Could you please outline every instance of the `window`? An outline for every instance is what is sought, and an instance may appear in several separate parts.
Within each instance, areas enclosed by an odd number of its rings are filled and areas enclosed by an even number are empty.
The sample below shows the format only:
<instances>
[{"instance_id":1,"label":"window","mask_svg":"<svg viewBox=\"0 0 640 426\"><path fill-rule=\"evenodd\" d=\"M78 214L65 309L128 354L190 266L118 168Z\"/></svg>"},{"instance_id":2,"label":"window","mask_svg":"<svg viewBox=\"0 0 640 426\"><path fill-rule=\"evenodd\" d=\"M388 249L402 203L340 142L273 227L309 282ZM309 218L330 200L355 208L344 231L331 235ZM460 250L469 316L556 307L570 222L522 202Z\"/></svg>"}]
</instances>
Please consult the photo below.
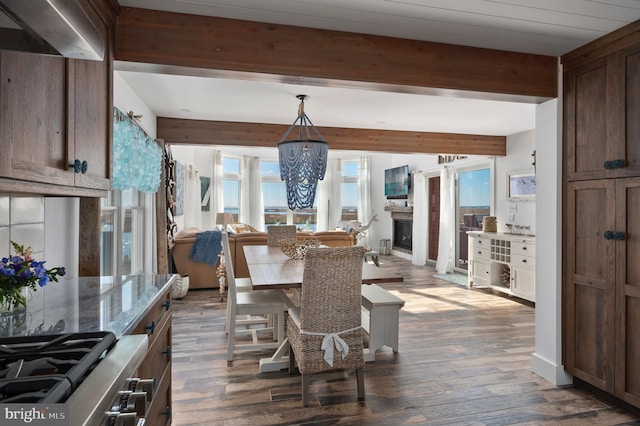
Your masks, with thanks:
<instances>
[{"instance_id":1,"label":"window","mask_svg":"<svg viewBox=\"0 0 640 426\"><path fill-rule=\"evenodd\" d=\"M238 222L239 214L240 187L241 181L241 159L236 157L229 157L223 156L223 186L222 190L223 194L224 212L233 214L234 222Z\"/></svg>"},{"instance_id":2,"label":"window","mask_svg":"<svg viewBox=\"0 0 640 426\"><path fill-rule=\"evenodd\" d=\"M145 266L144 221L144 197L139 191L132 189L123 191L113 190L107 198L102 200L101 215L101 275L132 275L144 273Z\"/></svg>"},{"instance_id":3,"label":"window","mask_svg":"<svg viewBox=\"0 0 640 426\"><path fill-rule=\"evenodd\" d=\"M342 209L341 220L344 221L358 220L358 212L357 208L358 204L358 193L359 161L345 161L342 168L341 209Z\"/></svg>"},{"instance_id":4,"label":"window","mask_svg":"<svg viewBox=\"0 0 640 426\"><path fill-rule=\"evenodd\" d=\"M264 206L265 226L277 224L288 224L288 214L286 190L285 184L280 177L279 163L274 161L260 161L262 188Z\"/></svg>"},{"instance_id":5,"label":"window","mask_svg":"<svg viewBox=\"0 0 640 426\"><path fill-rule=\"evenodd\" d=\"M306 230L315 231L317 223L317 208L315 204L313 208L293 211L288 209L286 188L286 184L281 180L280 176L279 163L276 161L260 161L263 198L264 204L265 226L277 224L295 224L299 229Z\"/></svg>"},{"instance_id":6,"label":"window","mask_svg":"<svg viewBox=\"0 0 640 426\"><path fill-rule=\"evenodd\" d=\"M474 169L457 173L456 215L458 227L457 254L456 268L467 269L468 257L468 240L467 231L474 230L482 230L482 217L490 215L491 207L491 189L492 185L491 180L491 168Z\"/></svg>"}]
</instances>

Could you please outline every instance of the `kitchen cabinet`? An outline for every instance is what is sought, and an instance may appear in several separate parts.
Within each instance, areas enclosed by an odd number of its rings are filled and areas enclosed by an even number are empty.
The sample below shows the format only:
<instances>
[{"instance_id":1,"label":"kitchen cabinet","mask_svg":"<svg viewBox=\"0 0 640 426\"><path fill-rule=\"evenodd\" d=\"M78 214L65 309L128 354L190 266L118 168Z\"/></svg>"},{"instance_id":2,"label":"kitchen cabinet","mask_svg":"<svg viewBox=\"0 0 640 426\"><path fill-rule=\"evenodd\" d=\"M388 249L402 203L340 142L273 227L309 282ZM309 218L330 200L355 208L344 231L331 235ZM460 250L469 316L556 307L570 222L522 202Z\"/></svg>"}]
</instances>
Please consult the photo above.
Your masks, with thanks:
<instances>
[{"instance_id":1,"label":"kitchen cabinet","mask_svg":"<svg viewBox=\"0 0 640 426\"><path fill-rule=\"evenodd\" d=\"M0 162L0 178L9 178L0 180L0 191L70 195L104 196L110 188L111 158L112 68L113 49L112 42L115 29L115 16L102 16L88 3L82 3L87 14L103 35L106 47L106 56L104 61L73 60L57 57L0 50L0 149L4 153ZM45 192L42 185L29 185L35 183L48 185Z\"/></svg>"},{"instance_id":2,"label":"kitchen cabinet","mask_svg":"<svg viewBox=\"0 0 640 426\"><path fill-rule=\"evenodd\" d=\"M566 370L576 378L592 385L636 407L640 407L640 367L637 362L640 348L640 220L634 208L640 205L640 100L640 37L637 22L562 57L564 71L564 124L563 147L564 151L563 200L563 363Z\"/></svg>"},{"instance_id":3,"label":"kitchen cabinet","mask_svg":"<svg viewBox=\"0 0 640 426\"><path fill-rule=\"evenodd\" d=\"M626 96L640 92L640 44L637 44L568 70L564 75L564 117L565 177L569 180L579 180L635 176L640 174L640 122L637 118L640 111L640 98L636 96Z\"/></svg>"},{"instance_id":4,"label":"kitchen cabinet","mask_svg":"<svg viewBox=\"0 0 640 426\"><path fill-rule=\"evenodd\" d=\"M155 384L153 391L153 399L149 402L145 419L148 424L159 425L171 425L171 350L172 342L170 289L167 289L155 303L135 328L132 334L145 334L149 337L147 354L138 371L139 378L151 378Z\"/></svg>"},{"instance_id":5,"label":"kitchen cabinet","mask_svg":"<svg viewBox=\"0 0 640 426\"><path fill-rule=\"evenodd\" d=\"M570 182L567 187L567 242L564 255L566 272L564 284L565 357L564 362L568 371L576 377L610 393L636 406L640 406L640 367L637 362L637 356L640 352L640 276L640 265L637 260L640 253L640 220L633 212L633 207L640 205L640 178L628 178Z\"/></svg>"},{"instance_id":6,"label":"kitchen cabinet","mask_svg":"<svg viewBox=\"0 0 640 426\"><path fill-rule=\"evenodd\" d=\"M469 257L468 282L469 287L475 286L480 287L489 287L499 291L531 301L535 301L535 237L522 235L468 231Z\"/></svg>"}]
</instances>

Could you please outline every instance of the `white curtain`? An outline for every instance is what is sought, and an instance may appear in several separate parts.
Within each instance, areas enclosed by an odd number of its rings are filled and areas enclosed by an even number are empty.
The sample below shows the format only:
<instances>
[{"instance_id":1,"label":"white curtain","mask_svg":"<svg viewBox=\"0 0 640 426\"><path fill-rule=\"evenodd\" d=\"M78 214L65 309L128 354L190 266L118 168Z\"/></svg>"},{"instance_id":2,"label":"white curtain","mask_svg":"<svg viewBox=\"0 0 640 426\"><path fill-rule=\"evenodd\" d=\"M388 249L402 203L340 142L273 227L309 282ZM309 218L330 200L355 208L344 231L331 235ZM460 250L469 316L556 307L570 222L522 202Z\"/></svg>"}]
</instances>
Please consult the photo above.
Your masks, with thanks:
<instances>
[{"instance_id":1,"label":"white curtain","mask_svg":"<svg viewBox=\"0 0 640 426\"><path fill-rule=\"evenodd\" d=\"M453 219L454 201L453 180L449 169L446 167L441 170L440 189L440 226L439 233L438 256L436 263L436 269L437 273L441 274L453 272L453 261L454 253L453 244L454 224Z\"/></svg>"},{"instance_id":2,"label":"white curtain","mask_svg":"<svg viewBox=\"0 0 640 426\"><path fill-rule=\"evenodd\" d=\"M368 224L372 217L371 196L371 157L361 157L360 160L358 182L358 221L364 225ZM367 246L371 245L368 232L360 240L359 244Z\"/></svg>"},{"instance_id":3,"label":"white curtain","mask_svg":"<svg viewBox=\"0 0 640 426\"><path fill-rule=\"evenodd\" d=\"M428 215L424 213L428 211L428 189L426 176L422 173L415 173L413 177L413 182L414 194L413 198L414 202L413 213L413 229L412 252L412 265L425 266L428 254L427 250Z\"/></svg>"},{"instance_id":4,"label":"white curtain","mask_svg":"<svg viewBox=\"0 0 640 426\"><path fill-rule=\"evenodd\" d=\"M264 207L261 180L260 163L260 157L250 157L244 156L242 164L243 164L240 194L241 192L239 222L250 225L259 230L264 232Z\"/></svg>"},{"instance_id":5,"label":"white curtain","mask_svg":"<svg viewBox=\"0 0 640 426\"><path fill-rule=\"evenodd\" d=\"M185 172L185 192L184 227L185 229L193 227L202 228L201 205L201 191L200 178L197 171L193 166L189 165Z\"/></svg>"},{"instance_id":6,"label":"white curtain","mask_svg":"<svg viewBox=\"0 0 640 426\"><path fill-rule=\"evenodd\" d=\"M342 160L328 160L326 173L323 180L318 182L316 197L317 213L317 219L316 230L322 231L335 229L341 219L342 209L341 195L342 173Z\"/></svg>"},{"instance_id":7,"label":"white curtain","mask_svg":"<svg viewBox=\"0 0 640 426\"><path fill-rule=\"evenodd\" d=\"M212 196L212 212L215 220L215 213L224 213L223 185L223 176L222 153L221 151L216 151L214 155L213 176L213 181L211 186Z\"/></svg>"}]
</instances>

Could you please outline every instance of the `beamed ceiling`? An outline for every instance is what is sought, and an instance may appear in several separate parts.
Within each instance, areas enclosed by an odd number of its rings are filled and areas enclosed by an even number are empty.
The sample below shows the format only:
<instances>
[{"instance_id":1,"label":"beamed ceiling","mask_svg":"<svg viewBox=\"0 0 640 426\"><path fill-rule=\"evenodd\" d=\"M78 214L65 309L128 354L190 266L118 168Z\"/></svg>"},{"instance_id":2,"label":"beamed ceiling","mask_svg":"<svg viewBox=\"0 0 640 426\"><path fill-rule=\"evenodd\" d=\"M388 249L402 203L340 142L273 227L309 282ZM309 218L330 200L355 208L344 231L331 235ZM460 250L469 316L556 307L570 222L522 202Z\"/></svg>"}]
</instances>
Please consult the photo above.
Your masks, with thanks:
<instances>
[{"instance_id":1,"label":"beamed ceiling","mask_svg":"<svg viewBox=\"0 0 640 426\"><path fill-rule=\"evenodd\" d=\"M292 123L297 110L297 93L310 95L304 109L334 149L364 149L384 151L504 155L504 137L535 127L535 105L556 96L557 57L640 18L640 5L631 1L541 0L536 2L463 0L457 2L426 0L407 2L368 0L289 1L285 0L201 0L197 2L174 0L119 0L124 7L120 18L116 46L116 67L122 77L158 117L158 136L172 143L182 143L275 146L285 127Z\"/></svg>"}]
</instances>

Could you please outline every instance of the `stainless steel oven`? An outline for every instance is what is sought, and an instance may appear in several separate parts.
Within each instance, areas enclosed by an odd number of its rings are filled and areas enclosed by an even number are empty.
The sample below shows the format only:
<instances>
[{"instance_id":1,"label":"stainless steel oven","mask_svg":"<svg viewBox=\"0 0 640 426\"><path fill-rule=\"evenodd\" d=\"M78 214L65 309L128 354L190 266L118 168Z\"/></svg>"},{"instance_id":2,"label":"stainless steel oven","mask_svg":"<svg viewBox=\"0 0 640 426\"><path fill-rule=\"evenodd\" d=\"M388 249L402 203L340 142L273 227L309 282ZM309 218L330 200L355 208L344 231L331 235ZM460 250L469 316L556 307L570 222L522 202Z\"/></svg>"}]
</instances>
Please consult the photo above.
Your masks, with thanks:
<instances>
[{"instance_id":1,"label":"stainless steel oven","mask_svg":"<svg viewBox=\"0 0 640 426\"><path fill-rule=\"evenodd\" d=\"M154 384L152 379L137 377L137 371L147 352L147 335L133 335L123 336L118 339L110 332L76 333L0 338L0 405L5 404L20 410L0 410L5 415L25 415L30 412L30 406L37 407L49 406L58 408L65 420L59 425L80 426L114 425L123 426L143 426L148 401L152 399Z\"/></svg>"}]
</instances>

